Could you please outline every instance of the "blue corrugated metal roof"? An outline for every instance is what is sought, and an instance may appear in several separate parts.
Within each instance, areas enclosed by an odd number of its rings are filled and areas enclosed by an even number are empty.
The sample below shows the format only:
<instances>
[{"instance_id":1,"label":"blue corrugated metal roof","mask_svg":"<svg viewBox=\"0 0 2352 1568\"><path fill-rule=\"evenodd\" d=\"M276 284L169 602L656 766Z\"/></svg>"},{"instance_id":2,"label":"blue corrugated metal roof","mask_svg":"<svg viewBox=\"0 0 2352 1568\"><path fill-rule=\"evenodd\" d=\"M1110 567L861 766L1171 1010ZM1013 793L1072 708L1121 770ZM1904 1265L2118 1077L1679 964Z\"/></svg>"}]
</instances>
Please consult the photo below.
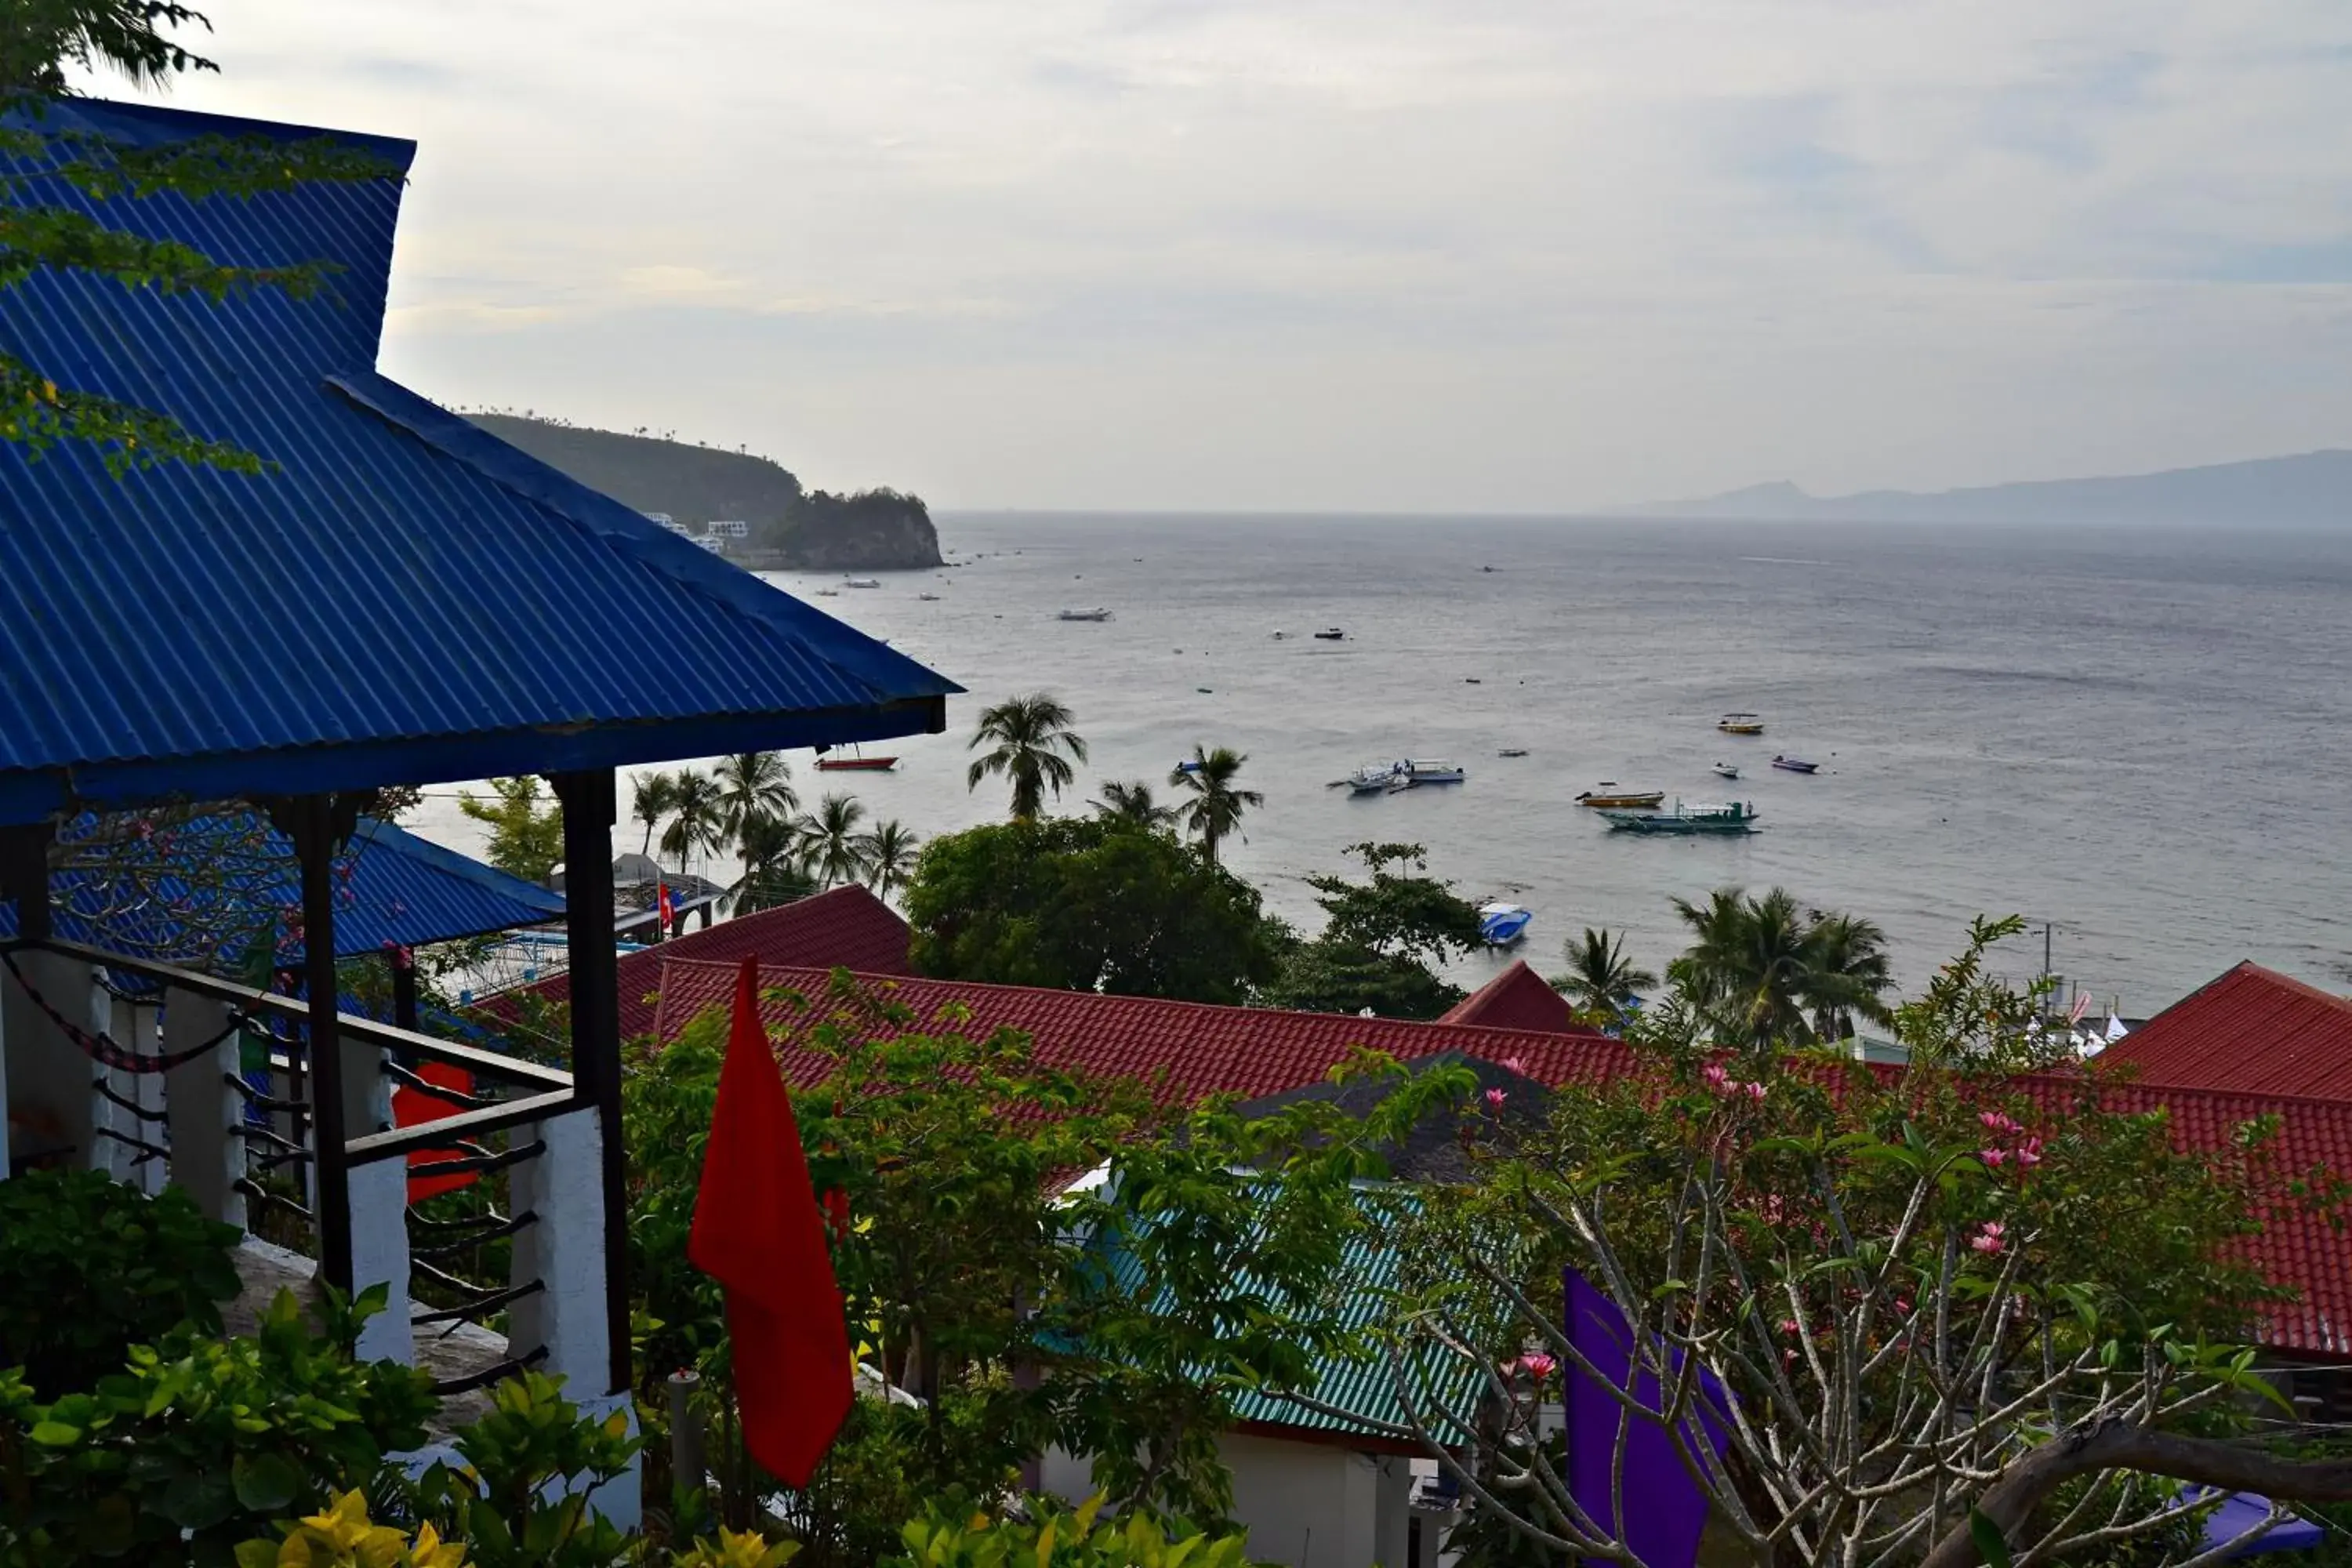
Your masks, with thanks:
<instances>
[{"instance_id":1,"label":"blue corrugated metal roof","mask_svg":"<svg viewBox=\"0 0 2352 1568\"><path fill-rule=\"evenodd\" d=\"M0 345L72 387L170 412L200 436L236 442L279 465L257 478L167 465L114 479L89 449L64 444L39 458L0 442L0 825L79 806L166 796L208 799L638 763L686 756L888 738L938 728L953 683L577 483L373 373L401 190L393 178L194 202L172 195L94 202L51 176L8 187L7 200L78 207L131 232L192 244L220 262L254 266L323 261L337 267L320 295L300 302L267 289L221 302L130 289L90 275L43 271L5 293ZM53 104L43 128L151 143L212 133L294 137L325 132L89 100ZM411 144L353 137L404 171Z\"/></svg>"},{"instance_id":2,"label":"blue corrugated metal roof","mask_svg":"<svg viewBox=\"0 0 2352 1568\"><path fill-rule=\"evenodd\" d=\"M56 934L131 956L182 963L213 960L221 932L273 933L299 908L299 871L291 843L259 819L246 814L225 814L178 824L169 830L176 839L106 879L68 866L51 879ZM562 918L562 897L382 822L362 818L337 867L336 951L343 958L377 953L386 945L421 946ZM16 934L15 903L0 900L0 941ZM299 941L278 951L279 963L299 963L302 950ZM173 875L180 865L192 868L192 877Z\"/></svg>"}]
</instances>

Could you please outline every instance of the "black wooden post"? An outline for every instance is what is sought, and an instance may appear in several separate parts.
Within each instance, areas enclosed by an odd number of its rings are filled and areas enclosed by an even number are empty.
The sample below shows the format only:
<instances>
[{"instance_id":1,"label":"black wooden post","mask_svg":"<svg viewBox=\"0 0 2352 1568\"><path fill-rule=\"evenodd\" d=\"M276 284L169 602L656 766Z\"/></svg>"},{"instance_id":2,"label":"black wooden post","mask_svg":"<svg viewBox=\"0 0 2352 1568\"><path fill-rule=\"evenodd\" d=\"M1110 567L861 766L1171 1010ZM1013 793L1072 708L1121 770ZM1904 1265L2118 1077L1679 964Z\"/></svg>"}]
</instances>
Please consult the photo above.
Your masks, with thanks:
<instances>
[{"instance_id":1,"label":"black wooden post","mask_svg":"<svg viewBox=\"0 0 2352 1568\"><path fill-rule=\"evenodd\" d=\"M598 1111L602 1150L605 1278L611 1363L609 1393L622 1393L632 1387L625 1171L621 1108L622 1082L611 830L616 819L615 775L608 769L553 774L551 782L563 808L566 921L575 1099Z\"/></svg>"},{"instance_id":2,"label":"black wooden post","mask_svg":"<svg viewBox=\"0 0 2352 1568\"><path fill-rule=\"evenodd\" d=\"M413 1033L419 1028L419 994L414 952L409 947L394 944L387 952L391 966L393 1015L395 1026Z\"/></svg>"},{"instance_id":3,"label":"black wooden post","mask_svg":"<svg viewBox=\"0 0 2352 1568\"><path fill-rule=\"evenodd\" d=\"M303 796L290 803L289 821L281 824L294 843L299 863L302 910L314 1200L321 1279L345 1293L353 1288L353 1266L341 1059L339 1036L334 931L333 858L337 844L336 803L331 795Z\"/></svg>"},{"instance_id":4,"label":"black wooden post","mask_svg":"<svg viewBox=\"0 0 2352 1568\"><path fill-rule=\"evenodd\" d=\"M28 942L45 941L52 934L47 858L52 829L45 823L0 830L0 889L16 904L18 937Z\"/></svg>"}]
</instances>

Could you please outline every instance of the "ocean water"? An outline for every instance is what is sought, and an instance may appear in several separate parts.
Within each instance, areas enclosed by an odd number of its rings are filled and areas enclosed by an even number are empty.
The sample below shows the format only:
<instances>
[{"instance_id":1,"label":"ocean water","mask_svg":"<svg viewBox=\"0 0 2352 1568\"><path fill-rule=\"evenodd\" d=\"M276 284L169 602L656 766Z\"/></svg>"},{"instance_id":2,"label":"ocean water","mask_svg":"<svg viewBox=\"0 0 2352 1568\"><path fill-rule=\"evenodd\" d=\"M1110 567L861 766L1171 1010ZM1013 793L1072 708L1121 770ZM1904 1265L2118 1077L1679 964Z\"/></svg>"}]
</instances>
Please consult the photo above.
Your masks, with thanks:
<instances>
[{"instance_id":1,"label":"ocean water","mask_svg":"<svg viewBox=\"0 0 2352 1568\"><path fill-rule=\"evenodd\" d=\"M1418 841L1465 894L1523 901L1536 915L1524 952L1542 968L1587 924L1625 931L1633 955L1654 969L1683 945L1668 896L1785 885L1808 904L1861 912L1886 928L1906 988L1958 947L1972 914L2019 912L2036 924L2000 962L2019 978L2040 970L2045 921L2057 972L2127 1015L2152 1012L2245 956L2334 989L2352 989L2352 535L1641 522L982 514L941 519L950 571L882 574L878 589L848 590L829 575L775 575L818 604L961 681L946 735L900 742L898 774L824 776L796 762L803 794L841 788L927 836L1002 816L1002 785L965 788L966 742L981 707L1013 692L1051 689L1074 708L1092 761L1061 810L1081 810L1100 778L1164 780L1194 742L1235 746L1265 801L1227 858L1280 911L1311 930L1316 913L1302 875L1343 865L1346 846L1366 839ZM1761 830L1748 838L1677 840L1612 834L1572 796L1603 779L1696 801L1752 800ZM1465 785L1358 799L1328 785L1362 761L1447 756L1469 769ZM1763 738L1720 736L1713 721L1734 708L1764 715ZM447 801L432 801L425 826L464 844ZM1811 778L1769 769L1776 751L1820 762ZM1104 605L1115 620L1061 624L1057 609ZM1473 984L1495 963L1481 954L1457 975ZM1709 773L1717 759L1742 768L1736 784Z\"/></svg>"}]
</instances>

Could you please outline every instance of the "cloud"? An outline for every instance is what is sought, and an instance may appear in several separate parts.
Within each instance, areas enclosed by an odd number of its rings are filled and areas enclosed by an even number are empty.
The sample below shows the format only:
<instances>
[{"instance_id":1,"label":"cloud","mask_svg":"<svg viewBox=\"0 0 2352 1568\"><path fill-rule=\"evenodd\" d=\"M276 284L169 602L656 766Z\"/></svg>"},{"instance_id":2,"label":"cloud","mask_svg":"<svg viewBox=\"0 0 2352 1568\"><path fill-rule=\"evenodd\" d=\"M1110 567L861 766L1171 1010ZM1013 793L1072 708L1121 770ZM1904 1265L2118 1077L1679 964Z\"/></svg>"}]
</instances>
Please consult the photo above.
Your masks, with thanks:
<instances>
[{"instance_id":1,"label":"cloud","mask_svg":"<svg viewBox=\"0 0 2352 1568\"><path fill-rule=\"evenodd\" d=\"M1820 490L1948 484L2216 458L2352 439L2352 386L2338 374L2352 303L2352 7L2326 0L866 0L856 6L688 0L652 9L600 0L245 0L215 15L225 76L183 86L178 102L415 136L386 366L450 401L535 405L777 451L824 484L906 481L948 504L1558 509L1791 476Z\"/></svg>"}]
</instances>

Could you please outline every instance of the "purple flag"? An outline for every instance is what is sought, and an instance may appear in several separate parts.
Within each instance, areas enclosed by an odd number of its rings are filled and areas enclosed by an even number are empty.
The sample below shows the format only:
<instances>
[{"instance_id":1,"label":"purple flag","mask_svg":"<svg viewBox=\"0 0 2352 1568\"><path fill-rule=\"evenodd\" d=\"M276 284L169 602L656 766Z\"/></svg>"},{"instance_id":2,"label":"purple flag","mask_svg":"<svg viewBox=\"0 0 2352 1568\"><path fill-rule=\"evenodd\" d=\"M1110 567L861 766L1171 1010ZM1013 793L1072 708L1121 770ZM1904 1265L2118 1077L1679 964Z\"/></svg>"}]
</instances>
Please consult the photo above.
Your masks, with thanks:
<instances>
[{"instance_id":1,"label":"purple flag","mask_svg":"<svg viewBox=\"0 0 2352 1568\"><path fill-rule=\"evenodd\" d=\"M1561 1364L1569 1491L1604 1531L1617 1534L1651 1568L1694 1568L1709 1504L1662 1425L1634 1418L1626 1438L1622 1473L1623 1521L1617 1521L1612 1485L1619 1426L1625 1411L1608 1387L1625 1388L1633 1363L1632 1331L1615 1305L1574 1270L1565 1271L1566 1337L1610 1384L1605 1388L1570 1362ZM1719 1381L1702 1368L1692 1419L1685 1430L1717 1456L1724 1449L1724 1432L1709 1408L1728 1408L1728 1400ZM1663 1397L1654 1375L1644 1371L1633 1391L1637 1400L1657 1409Z\"/></svg>"}]
</instances>

